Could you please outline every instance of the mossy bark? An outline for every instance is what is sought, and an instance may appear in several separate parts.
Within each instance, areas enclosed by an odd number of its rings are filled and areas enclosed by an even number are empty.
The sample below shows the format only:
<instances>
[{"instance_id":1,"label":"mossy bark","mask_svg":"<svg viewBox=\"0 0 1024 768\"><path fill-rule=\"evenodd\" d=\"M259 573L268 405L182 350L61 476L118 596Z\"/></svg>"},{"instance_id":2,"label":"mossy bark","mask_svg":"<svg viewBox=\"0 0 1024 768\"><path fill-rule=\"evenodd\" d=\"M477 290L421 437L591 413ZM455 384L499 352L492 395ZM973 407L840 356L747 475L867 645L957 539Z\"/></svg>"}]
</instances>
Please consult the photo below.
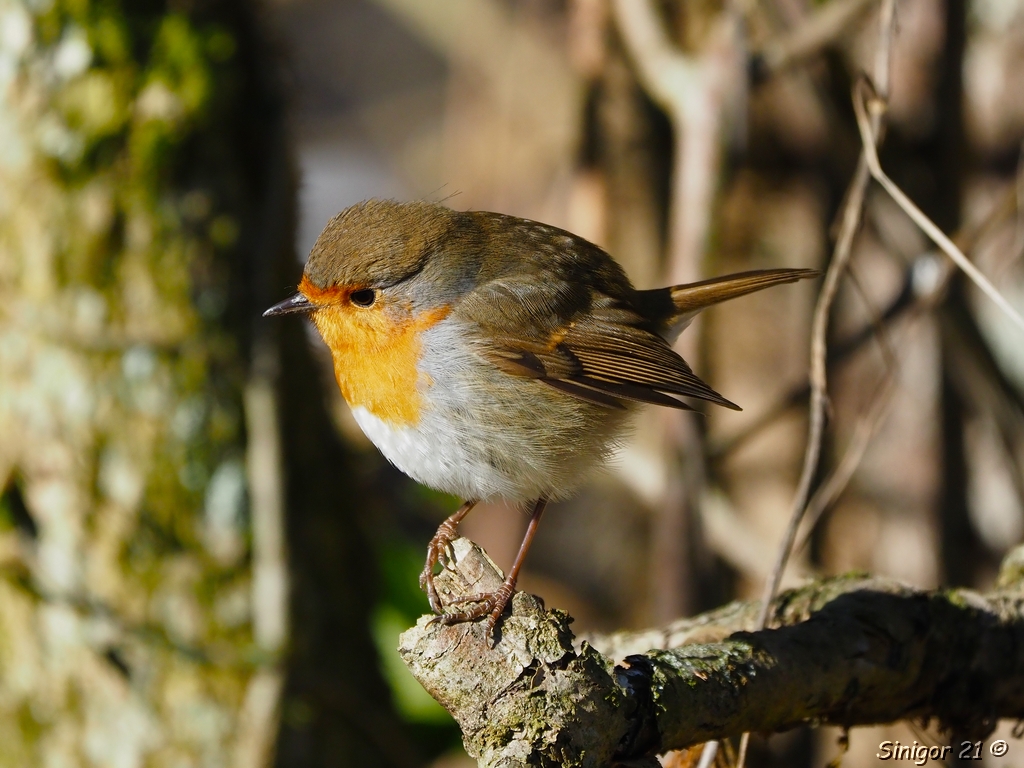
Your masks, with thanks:
<instances>
[{"instance_id":1,"label":"mossy bark","mask_svg":"<svg viewBox=\"0 0 1024 768\"><path fill-rule=\"evenodd\" d=\"M754 731L771 734L808 722L855 726L908 718L937 719L941 727L979 739L991 731L997 719L1024 717L1024 591L1017 554L1009 556L999 588L985 596L965 590L926 593L888 580L857 574L815 582L781 595L775 602L770 630L756 631L757 605L735 604L660 631L662 641L683 643L634 653L632 649L659 636L654 632L591 638L574 647L567 614L544 610L537 598L518 592L490 648L481 623L445 626L426 617L402 636L400 652L416 678L461 724L467 751L484 766L603 766ZM475 593L500 583L496 569L475 545L462 538L455 543L456 565L437 579L449 597ZM631 653L618 664L600 650Z\"/></svg>"},{"instance_id":2,"label":"mossy bark","mask_svg":"<svg viewBox=\"0 0 1024 768\"><path fill-rule=\"evenodd\" d=\"M299 277L293 250L294 188L276 54L263 42L255 4L244 0L169 3L158 0L0 0L0 766L49 765L82 766L267 765L276 746L298 764L409 764L365 628L371 591L344 586L349 567L366 571L365 550L344 500L316 490L345 471L345 457L331 431L310 352L299 324L274 324L258 316ZM344 541L350 558L318 550L286 562L285 537L304 548L316 527L322 541ZM288 601L290 575L309 598L318 600L315 612ZM362 657L365 668L353 676L324 659ZM363 709L339 706L339 698L363 697Z\"/></svg>"},{"instance_id":3,"label":"mossy bark","mask_svg":"<svg viewBox=\"0 0 1024 768\"><path fill-rule=\"evenodd\" d=\"M242 396L248 377L248 340L237 332L245 311L234 282L239 245L255 195L245 192L244 154L230 147L240 102L249 90L246 30L235 7L208 4L193 14L171 12L159 3L8 2L1 5L0 160L0 471L8 520L0 536L5 556L0 593L0 765L84 765L257 764L273 741L258 730L274 723L280 645L262 643L254 634L252 539L248 526L246 417Z\"/></svg>"}]
</instances>

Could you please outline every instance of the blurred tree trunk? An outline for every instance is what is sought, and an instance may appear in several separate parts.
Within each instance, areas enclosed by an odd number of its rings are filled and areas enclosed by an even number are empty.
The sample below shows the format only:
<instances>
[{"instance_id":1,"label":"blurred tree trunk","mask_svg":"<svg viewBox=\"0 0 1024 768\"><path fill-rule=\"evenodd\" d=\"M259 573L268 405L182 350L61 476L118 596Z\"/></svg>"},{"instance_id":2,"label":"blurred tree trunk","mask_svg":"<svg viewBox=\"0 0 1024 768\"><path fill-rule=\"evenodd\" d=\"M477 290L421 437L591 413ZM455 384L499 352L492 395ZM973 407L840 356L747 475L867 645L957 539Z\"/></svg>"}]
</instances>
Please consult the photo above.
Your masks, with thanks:
<instances>
[{"instance_id":1,"label":"blurred tree trunk","mask_svg":"<svg viewBox=\"0 0 1024 768\"><path fill-rule=\"evenodd\" d=\"M281 297L298 276L292 250L294 185L275 59L260 37L254 5L243 0L82 2L0 2L0 492L0 765L179 765L260 766L272 761L282 711L285 723L276 747L291 765L409 764L365 628L371 595L352 574L369 568L351 511L322 481L345 476L345 459L331 433L301 325L260 322L258 311ZM289 575L284 533L297 556ZM357 672L339 666L353 657L362 661ZM289 617L289 579L295 595Z\"/></svg>"}]
</instances>

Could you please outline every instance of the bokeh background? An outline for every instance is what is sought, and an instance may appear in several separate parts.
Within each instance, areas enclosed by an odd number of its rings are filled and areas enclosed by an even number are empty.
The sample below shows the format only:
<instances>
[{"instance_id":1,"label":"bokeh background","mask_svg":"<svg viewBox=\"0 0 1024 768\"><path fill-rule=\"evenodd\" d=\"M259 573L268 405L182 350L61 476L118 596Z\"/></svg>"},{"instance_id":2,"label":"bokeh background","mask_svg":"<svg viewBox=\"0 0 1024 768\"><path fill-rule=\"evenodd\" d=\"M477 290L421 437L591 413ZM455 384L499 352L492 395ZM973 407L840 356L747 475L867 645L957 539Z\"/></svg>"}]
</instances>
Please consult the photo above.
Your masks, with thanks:
<instances>
[{"instance_id":1,"label":"bokeh background","mask_svg":"<svg viewBox=\"0 0 1024 768\"><path fill-rule=\"evenodd\" d=\"M459 501L426 491L387 465L359 432L334 386L326 351L301 319L261 320L259 312L292 292L307 252L330 215L369 196L442 201L456 208L500 211L560 225L609 249L642 288L751 268L828 266L839 211L861 149L849 96L855 77L872 66L878 38L878 3L861 0L665 0L654 4L667 36L695 74L692 110L674 115L653 99L622 33L623 2L583 0L0 0L0 767L469 766L452 720L409 678L395 652L398 634L428 608L415 582L430 534ZM817 482L840 479L783 582L861 569L928 587L991 585L1000 557L1024 536L1024 342L991 304L975 295L891 200L873 186L830 326L830 418ZM818 285L808 281L740 300L706 314L679 346L699 373L745 411L692 415L644 410L609 469L575 500L553 506L519 584L572 613L581 632L643 627L761 593L790 509L805 444L809 326ZM1023 312L1024 2L1017 0L898 0L883 167ZM837 731L806 728L753 743L750 765L823 766L839 752ZM521 511L487 504L462 526L502 566L510 565L527 519ZM949 742L921 725L854 730L843 765L871 766L880 740ZM1024 765L1024 744L1014 740L1003 764Z\"/></svg>"}]
</instances>

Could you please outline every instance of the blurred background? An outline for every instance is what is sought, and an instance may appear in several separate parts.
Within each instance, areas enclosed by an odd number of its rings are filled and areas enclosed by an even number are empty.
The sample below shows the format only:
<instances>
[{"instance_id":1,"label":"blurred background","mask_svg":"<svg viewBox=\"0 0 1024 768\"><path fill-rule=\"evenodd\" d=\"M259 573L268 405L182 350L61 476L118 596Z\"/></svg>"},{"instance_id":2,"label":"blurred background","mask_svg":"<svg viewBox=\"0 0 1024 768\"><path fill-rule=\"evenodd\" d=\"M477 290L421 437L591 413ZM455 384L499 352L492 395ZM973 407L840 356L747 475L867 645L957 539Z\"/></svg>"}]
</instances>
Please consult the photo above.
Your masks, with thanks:
<instances>
[{"instance_id":1,"label":"blurred background","mask_svg":"<svg viewBox=\"0 0 1024 768\"><path fill-rule=\"evenodd\" d=\"M858 73L871 70L879 37L878 3L867 0L664 0L653 4L658 24L690 74L685 109L673 111L640 74L650 49L623 34L642 3L571 0L0 0L0 767L468 766L454 723L408 676L395 651L398 635L428 609L416 582L430 534L459 501L426 491L386 464L355 426L335 387L326 351L302 320L262 321L259 312L293 292L306 254L330 215L369 196L435 200L460 209L496 210L560 225L609 249L642 289L755 267L827 267L841 207L861 149L849 95ZM990 588L1001 556L1024 536L1024 343L1000 313L965 284L896 205L873 185L829 328L829 423L816 480L818 521L783 582L862 569L918 585ZM759 594L787 520L805 446L809 325L819 284L804 282L743 299L708 313L679 343L698 373L745 410L684 414L645 409L609 469L575 500L552 507L519 584L575 616L578 632L644 627ZM1024 312L1024 173L1024 2L1018 0L898 0L882 166ZM807 728L753 742L750 766L822 766L840 752L837 730ZM527 522L520 510L485 505L461 527L507 568ZM905 725L852 731L844 766L872 766L881 739L948 743L949 736ZM1024 745L1015 740L1002 764L1024 765Z\"/></svg>"}]
</instances>

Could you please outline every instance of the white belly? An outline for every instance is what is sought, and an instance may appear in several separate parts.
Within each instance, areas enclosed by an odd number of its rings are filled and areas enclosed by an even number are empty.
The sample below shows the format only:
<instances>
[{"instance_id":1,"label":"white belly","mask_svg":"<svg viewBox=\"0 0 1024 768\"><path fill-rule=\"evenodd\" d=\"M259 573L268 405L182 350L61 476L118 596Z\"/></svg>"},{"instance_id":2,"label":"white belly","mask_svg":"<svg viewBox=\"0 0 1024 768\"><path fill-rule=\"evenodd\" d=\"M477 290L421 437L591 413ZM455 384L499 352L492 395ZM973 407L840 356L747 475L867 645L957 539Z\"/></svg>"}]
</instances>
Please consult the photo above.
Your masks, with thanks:
<instances>
[{"instance_id":1,"label":"white belly","mask_svg":"<svg viewBox=\"0 0 1024 768\"><path fill-rule=\"evenodd\" d=\"M358 406L352 412L361 429L391 463L422 484L467 499L501 498L512 501L529 501L540 497L563 498L571 494L605 458L612 438L622 425L624 412L605 409L556 391L535 380L511 376L482 360L452 336L452 327L443 322L429 332L435 335L422 359L424 405L417 425L397 426L384 421Z\"/></svg>"},{"instance_id":2,"label":"white belly","mask_svg":"<svg viewBox=\"0 0 1024 768\"><path fill-rule=\"evenodd\" d=\"M415 426L391 426L361 407L353 408L354 418L366 435L389 461L415 480L429 487L467 499L479 499L495 497L523 500L540 496L540 485L535 481L531 483L520 473L502 472L467 449L466 440L451 430L436 428L435 419L428 417Z\"/></svg>"}]
</instances>

